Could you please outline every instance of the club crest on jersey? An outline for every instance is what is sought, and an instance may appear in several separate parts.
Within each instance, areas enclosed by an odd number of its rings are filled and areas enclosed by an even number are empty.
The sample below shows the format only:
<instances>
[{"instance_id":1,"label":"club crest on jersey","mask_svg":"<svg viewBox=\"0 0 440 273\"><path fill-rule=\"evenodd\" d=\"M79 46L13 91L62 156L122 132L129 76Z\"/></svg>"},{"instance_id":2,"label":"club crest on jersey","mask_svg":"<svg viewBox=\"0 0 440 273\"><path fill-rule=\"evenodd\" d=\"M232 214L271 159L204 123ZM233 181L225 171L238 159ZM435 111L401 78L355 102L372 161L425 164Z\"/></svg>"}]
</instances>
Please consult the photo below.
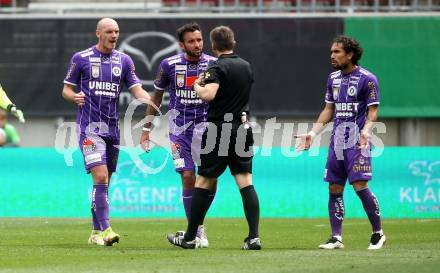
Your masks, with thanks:
<instances>
[{"instance_id":1,"label":"club crest on jersey","mask_svg":"<svg viewBox=\"0 0 440 273\"><path fill-rule=\"evenodd\" d=\"M181 74L177 74L176 77L176 83L178 87L184 87L185 83L185 75Z\"/></svg>"},{"instance_id":2,"label":"club crest on jersey","mask_svg":"<svg viewBox=\"0 0 440 273\"><path fill-rule=\"evenodd\" d=\"M357 91L356 88L357 87L351 86L350 86L347 91L347 94L350 96L355 96Z\"/></svg>"},{"instance_id":3,"label":"club crest on jersey","mask_svg":"<svg viewBox=\"0 0 440 273\"><path fill-rule=\"evenodd\" d=\"M121 68L117 66L116 66L112 68L112 72L114 76L119 77L121 74Z\"/></svg>"},{"instance_id":4,"label":"club crest on jersey","mask_svg":"<svg viewBox=\"0 0 440 273\"><path fill-rule=\"evenodd\" d=\"M100 75L100 66L96 65L92 65L92 77L94 78L98 78Z\"/></svg>"}]
</instances>

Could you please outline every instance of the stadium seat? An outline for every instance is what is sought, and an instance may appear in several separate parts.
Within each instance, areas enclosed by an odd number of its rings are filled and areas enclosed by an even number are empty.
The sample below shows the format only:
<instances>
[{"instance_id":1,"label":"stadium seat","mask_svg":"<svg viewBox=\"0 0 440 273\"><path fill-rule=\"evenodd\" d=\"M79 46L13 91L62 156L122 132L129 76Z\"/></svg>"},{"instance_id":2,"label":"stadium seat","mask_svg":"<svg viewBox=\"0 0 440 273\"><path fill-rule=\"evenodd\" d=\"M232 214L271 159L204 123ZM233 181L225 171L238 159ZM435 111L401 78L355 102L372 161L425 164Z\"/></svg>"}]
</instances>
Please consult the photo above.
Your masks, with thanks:
<instances>
[{"instance_id":1,"label":"stadium seat","mask_svg":"<svg viewBox=\"0 0 440 273\"><path fill-rule=\"evenodd\" d=\"M336 0L316 0L316 4L317 8L322 7L336 6ZM367 6L374 6L375 4L375 0L354 0L354 5L358 7ZM339 5L342 7L346 7L351 6L351 1L349 0L340 0ZM305 6L307 7L311 6L312 2L311 0L303 0L300 2L301 6ZM378 2L379 6L385 6L389 5L389 0L379 0ZM290 2L291 6L296 6L299 1L297 0L287 0Z\"/></svg>"},{"instance_id":2,"label":"stadium seat","mask_svg":"<svg viewBox=\"0 0 440 273\"><path fill-rule=\"evenodd\" d=\"M240 6L258 6L258 0L240 0L239 3ZM234 0L224 0L223 2L225 6L234 6L236 3L236 1ZM264 6L270 6L275 4L274 0L262 0L263 7ZM291 0L279 0L275 3L277 3L277 5L285 5ZM218 4L221 1L217 0L216 0Z\"/></svg>"},{"instance_id":3,"label":"stadium seat","mask_svg":"<svg viewBox=\"0 0 440 273\"><path fill-rule=\"evenodd\" d=\"M316 0L316 5L319 6L334 6L335 4L335 0ZM310 6L312 1L310 0L303 0L299 3L303 6ZM290 0L290 4L293 6L295 6L297 5L299 1L295 0ZM342 3L342 0L341 1Z\"/></svg>"},{"instance_id":4,"label":"stadium seat","mask_svg":"<svg viewBox=\"0 0 440 273\"><path fill-rule=\"evenodd\" d=\"M171 6L176 7L181 5L181 0L162 0L162 2L163 6L167 6L169 7ZM207 6L214 6L219 1L217 0L200 0L200 5ZM186 0L186 5L188 6L192 6L197 5L197 0Z\"/></svg>"},{"instance_id":5,"label":"stadium seat","mask_svg":"<svg viewBox=\"0 0 440 273\"><path fill-rule=\"evenodd\" d=\"M179 6L180 4L180 0L162 0L162 4L165 6Z\"/></svg>"},{"instance_id":6,"label":"stadium seat","mask_svg":"<svg viewBox=\"0 0 440 273\"><path fill-rule=\"evenodd\" d=\"M0 0L0 6L11 6L12 2L12 0Z\"/></svg>"}]
</instances>

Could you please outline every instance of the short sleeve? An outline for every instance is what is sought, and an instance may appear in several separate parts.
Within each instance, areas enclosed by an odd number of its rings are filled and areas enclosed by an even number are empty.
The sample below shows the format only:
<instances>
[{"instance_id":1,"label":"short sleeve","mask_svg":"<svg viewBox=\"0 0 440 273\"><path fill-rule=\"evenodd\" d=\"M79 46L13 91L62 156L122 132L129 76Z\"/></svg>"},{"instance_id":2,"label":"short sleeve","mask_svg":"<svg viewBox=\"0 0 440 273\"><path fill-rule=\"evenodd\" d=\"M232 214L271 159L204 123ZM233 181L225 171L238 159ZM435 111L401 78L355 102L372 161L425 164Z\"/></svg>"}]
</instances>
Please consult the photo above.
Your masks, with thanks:
<instances>
[{"instance_id":1,"label":"short sleeve","mask_svg":"<svg viewBox=\"0 0 440 273\"><path fill-rule=\"evenodd\" d=\"M127 69L126 73L124 73L124 76L123 81L127 88L130 89L136 86L140 86L141 84L140 80L139 79L136 74L135 67L135 66L132 60L129 56L126 56L125 59L125 67L123 68Z\"/></svg>"},{"instance_id":2,"label":"short sleeve","mask_svg":"<svg viewBox=\"0 0 440 273\"><path fill-rule=\"evenodd\" d=\"M71 85L76 86L80 84L81 68L81 58L79 54L78 53L74 55L73 55L72 59L71 59L67 73L64 80L64 83L67 84Z\"/></svg>"},{"instance_id":3,"label":"short sleeve","mask_svg":"<svg viewBox=\"0 0 440 273\"><path fill-rule=\"evenodd\" d=\"M168 73L169 68L166 60L163 60L159 66L154 82L154 88L157 90L165 90L166 88L169 84L169 80Z\"/></svg>"},{"instance_id":4,"label":"short sleeve","mask_svg":"<svg viewBox=\"0 0 440 273\"><path fill-rule=\"evenodd\" d=\"M325 100L326 103L334 103L334 101L332 89L332 82L330 78L330 76L327 81L326 87Z\"/></svg>"},{"instance_id":5,"label":"short sleeve","mask_svg":"<svg viewBox=\"0 0 440 273\"><path fill-rule=\"evenodd\" d=\"M214 83L218 83L219 85L222 75L224 74L222 70L217 61L215 62L214 62L210 65L205 73L204 78L203 80L205 84Z\"/></svg>"},{"instance_id":6,"label":"short sleeve","mask_svg":"<svg viewBox=\"0 0 440 273\"><path fill-rule=\"evenodd\" d=\"M366 82L366 87L364 87L366 94L366 100L367 106L368 106L381 103L380 102L380 98L378 82L376 77L372 76L373 77L368 77L368 79Z\"/></svg>"}]
</instances>

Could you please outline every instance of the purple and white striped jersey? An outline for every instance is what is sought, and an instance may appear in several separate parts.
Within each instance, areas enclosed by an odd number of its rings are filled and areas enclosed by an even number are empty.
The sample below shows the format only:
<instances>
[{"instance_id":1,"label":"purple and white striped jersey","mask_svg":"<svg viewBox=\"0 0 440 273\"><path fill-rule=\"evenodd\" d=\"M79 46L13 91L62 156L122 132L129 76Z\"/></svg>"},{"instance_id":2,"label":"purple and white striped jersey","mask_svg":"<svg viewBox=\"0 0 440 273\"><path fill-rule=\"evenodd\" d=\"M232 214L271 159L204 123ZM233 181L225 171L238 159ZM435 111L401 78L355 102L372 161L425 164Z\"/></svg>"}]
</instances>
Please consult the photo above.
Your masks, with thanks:
<instances>
[{"instance_id":1,"label":"purple and white striped jersey","mask_svg":"<svg viewBox=\"0 0 440 273\"><path fill-rule=\"evenodd\" d=\"M193 89L193 84L200 74L206 71L209 63L216 60L216 58L206 54L202 54L198 62L191 62L185 59L184 52L165 59L160 64L154 84L155 89L160 90L167 90L170 95L169 109L175 109L180 112L174 121L170 120L170 133L174 134L176 130L175 130L174 126L181 127L190 122L195 122L186 131L192 130L194 124L206 121L207 115L208 103L202 101L195 91ZM169 119L173 119L172 114Z\"/></svg>"},{"instance_id":2,"label":"purple and white striped jersey","mask_svg":"<svg viewBox=\"0 0 440 273\"><path fill-rule=\"evenodd\" d=\"M334 137L335 131L340 124L347 123L351 123L356 125L359 133L363 128L365 124L368 112L368 106L378 104L380 103L379 90L377 79L375 75L365 69L358 66L357 68L350 73L345 74L340 71L336 71L330 74L328 78L325 98L325 102L334 104L335 106L333 121L334 121L334 126L332 134L332 138Z\"/></svg>"},{"instance_id":3,"label":"purple and white striped jersey","mask_svg":"<svg viewBox=\"0 0 440 273\"><path fill-rule=\"evenodd\" d=\"M118 123L119 115L118 107L119 97L123 83L129 89L141 84L135 72L135 67L131 58L127 55L114 49L111 54L104 54L97 50L96 45L83 51L75 53L72 58L69 69L63 83L76 86L77 91L82 91L85 95L85 105L78 108L77 117L77 123L80 129L80 133L92 133L104 136L113 136L119 138L119 127Z\"/></svg>"}]
</instances>

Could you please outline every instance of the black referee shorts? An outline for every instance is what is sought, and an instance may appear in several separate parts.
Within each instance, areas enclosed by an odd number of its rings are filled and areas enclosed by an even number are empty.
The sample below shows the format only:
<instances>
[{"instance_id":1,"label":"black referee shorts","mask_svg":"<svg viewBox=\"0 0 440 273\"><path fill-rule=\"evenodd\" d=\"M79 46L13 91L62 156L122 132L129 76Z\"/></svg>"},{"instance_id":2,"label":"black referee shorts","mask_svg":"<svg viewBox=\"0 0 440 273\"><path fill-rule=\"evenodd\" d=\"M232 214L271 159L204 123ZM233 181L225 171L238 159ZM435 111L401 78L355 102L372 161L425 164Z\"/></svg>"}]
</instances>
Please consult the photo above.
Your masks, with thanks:
<instances>
[{"instance_id":1,"label":"black referee shorts","mask_svg":"<svg viewBox=\"0 0 440 273\"><path fill-rule=\"evenodd\" d=\"M234 175L242 173L252 173L253 146L254 142L252 128L245 127L245 125L238 121L234 121L225 125L230 127L228 128L222 127L223 122L211 122L204 134L202 140L202 151L200 157L201 162L198 171L199 175L210 178L218 178L225 170L229 166L231 174Z\"/></svg>"}]
</instances>

